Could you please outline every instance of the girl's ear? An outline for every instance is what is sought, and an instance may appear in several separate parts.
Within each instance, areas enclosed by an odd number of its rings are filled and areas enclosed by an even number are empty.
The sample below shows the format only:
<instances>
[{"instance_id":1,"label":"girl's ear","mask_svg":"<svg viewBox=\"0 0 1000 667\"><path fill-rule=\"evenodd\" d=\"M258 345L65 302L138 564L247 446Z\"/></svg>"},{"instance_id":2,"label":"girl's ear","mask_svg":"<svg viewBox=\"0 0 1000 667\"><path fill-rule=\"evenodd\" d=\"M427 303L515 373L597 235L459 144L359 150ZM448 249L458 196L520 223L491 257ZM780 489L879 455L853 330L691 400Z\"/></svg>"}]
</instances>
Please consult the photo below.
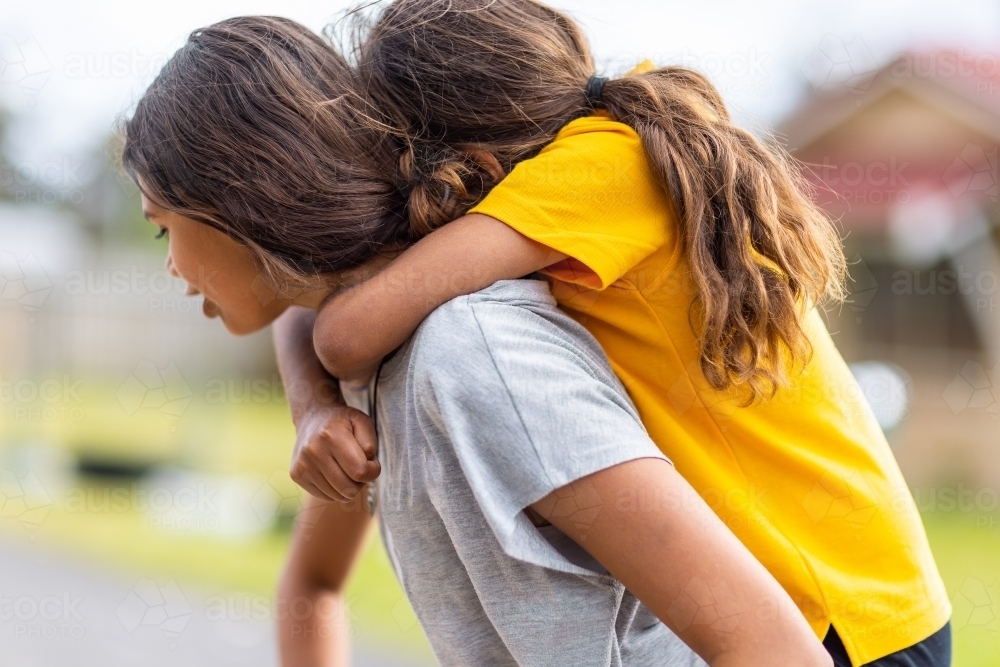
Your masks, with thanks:
<instances>
[{"instance_id":1,"label":"girl's ear","mask_svg":"<svg viewBox=\"0 0 1000 667\"><path fill-rule=\"evenodd\" d=\"M496 157L489 151L477 146L469 145L456 147L457 150L467 155L481 167L485 170L499 183L506 175L506 173Z\"/></svg>"}]
</instances>

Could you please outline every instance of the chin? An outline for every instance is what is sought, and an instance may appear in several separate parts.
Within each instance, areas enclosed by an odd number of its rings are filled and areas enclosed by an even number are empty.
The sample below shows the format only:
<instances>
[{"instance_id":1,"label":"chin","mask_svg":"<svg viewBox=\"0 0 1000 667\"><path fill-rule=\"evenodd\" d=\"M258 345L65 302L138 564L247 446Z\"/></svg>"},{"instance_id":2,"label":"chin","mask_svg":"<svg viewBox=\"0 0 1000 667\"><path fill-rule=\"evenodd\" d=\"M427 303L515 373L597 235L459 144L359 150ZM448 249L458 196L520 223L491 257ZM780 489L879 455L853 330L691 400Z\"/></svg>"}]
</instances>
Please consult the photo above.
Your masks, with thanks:
<instances>
[{"instance_id":1,"label":"chin","mask_svg":"<svg viewBox=\"0 0 1000 667\"><path fill-rule=\"evenodd\" d=\"M229 333L238 336L244 336L256 333L271 325L276 318L280 316L281 312L273 313L254 313L255 317L248 318L242 317L228 317L225 313L220 311L217 316L222 322Z\"/></svg>"},{"instance_id":2,"label":"chin","mask_svg":"<svg viewBox=\"0 0 1000 667\"><path fill-rule=\"evenodd\" d=\"M221 317L224 326L229 333L238 336L244 336L255 333L263 329L267 326L267 323L256 325L251 323L241 322L235 322L228 320L224 317Z\"/></svg>"}]
</instances>

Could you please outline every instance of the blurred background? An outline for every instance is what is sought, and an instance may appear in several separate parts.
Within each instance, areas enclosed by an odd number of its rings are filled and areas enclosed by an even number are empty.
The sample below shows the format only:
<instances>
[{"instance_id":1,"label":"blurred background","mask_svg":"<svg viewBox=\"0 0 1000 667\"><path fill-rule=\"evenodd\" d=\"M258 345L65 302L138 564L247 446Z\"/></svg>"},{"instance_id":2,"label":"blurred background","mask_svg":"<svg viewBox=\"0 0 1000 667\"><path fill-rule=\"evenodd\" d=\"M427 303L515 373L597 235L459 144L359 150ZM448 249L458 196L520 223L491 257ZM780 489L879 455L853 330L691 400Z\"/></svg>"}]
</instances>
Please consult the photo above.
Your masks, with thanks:
<instances>
[{"instance_id":1,"label":"blurred background","mask_svg":"<svg viewBox=\"0 0 1000 667\"><path fill-rule=\"evenodd\" d=\"M286 472L294 437L268 334L231 338L162 268L165 246L141 218L137 189L115 168L115 125L191 29L237 14L281 14L320 31L347 6L347 2L176 0L166 5L108 0L0 0L0 647L0 667L62 665L275 665L274 618L288 611L273 595L300 496ZM699 68L716 82L742 124L760 134L775 133L801 161L821 203L840 220L851 265L851 298L829 316L830 327L888 435L921 512L954 605L956 667L1000 665L1000 436L997 363L1000 358L1000 234L997 230L1000 129L1000 3L977 0L790 0L674 2L658 0L556 2L584 24L605 74L620 74L644 59ZM347 597L358 665L426 665L434 662L377 539L372 541ZM853 507L830 488L828 502Z\"/></svg>"}]
</instances>

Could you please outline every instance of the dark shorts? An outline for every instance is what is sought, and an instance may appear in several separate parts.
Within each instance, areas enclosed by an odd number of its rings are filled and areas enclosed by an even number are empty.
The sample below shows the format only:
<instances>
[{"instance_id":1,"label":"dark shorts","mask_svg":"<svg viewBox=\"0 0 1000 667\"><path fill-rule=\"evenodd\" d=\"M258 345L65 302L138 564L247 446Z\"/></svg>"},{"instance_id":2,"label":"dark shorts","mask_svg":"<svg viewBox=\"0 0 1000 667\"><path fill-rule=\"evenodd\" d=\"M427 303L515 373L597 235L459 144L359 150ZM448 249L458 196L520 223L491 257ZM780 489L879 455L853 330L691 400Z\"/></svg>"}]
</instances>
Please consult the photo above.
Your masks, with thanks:
<instances>
[{"instance_id":1,"label":"dark shorts","mask_svg":"<svg viewBox=\"0 0 1000 667\"><path fill-rule=\"evenodd\" d=\"M951 633L950 622L936 633L919 643L870 663L866 663L866 667L950 667L952 658ZM823 643L827 650L833 658L835 667L854 667L848 657L844 645L832 625Z\"/></svg>"}]
</instances>

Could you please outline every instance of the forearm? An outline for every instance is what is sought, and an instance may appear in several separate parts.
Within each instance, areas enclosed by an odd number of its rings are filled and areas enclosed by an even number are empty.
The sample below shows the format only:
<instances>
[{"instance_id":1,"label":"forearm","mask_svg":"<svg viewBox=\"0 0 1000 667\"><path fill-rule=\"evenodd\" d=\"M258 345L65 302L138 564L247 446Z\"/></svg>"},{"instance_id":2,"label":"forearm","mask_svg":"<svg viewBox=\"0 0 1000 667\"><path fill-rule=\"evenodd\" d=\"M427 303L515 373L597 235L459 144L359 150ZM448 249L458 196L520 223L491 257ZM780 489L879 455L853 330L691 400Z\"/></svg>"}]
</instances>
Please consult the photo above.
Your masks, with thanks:
<instances>
[{"instance_id":1,"label":"forearm","mask_svg":"<svg viewBox=\"0 0 1000 667\"><path fill-rule=\"evenodd\" d=\"M360 502L349 505L324 502L310 497L301 511L294 531L287 565L280 584L276 611L282 667L347 667L350 663L350 645L344 591L347 579L363 547L371 521L368 513Z\"/></svg>"},{"instance_id":2,"label":"forearm","mask_svg":"<svg viewBox=\"0 0 1000 667\"><path fill-rule=\"evenodd\" d=\"M313 348L312 331L315 317L313 311L294 307L284 314L274 326L274 340L278 362L296 432L296 440L289 473L292 479L314 497L345 502L357 497L364 484L374 480L381 471L376 457L377 447L373 424L366 414L345 405L337 381L324 370Z\"/></svg>"},{"instance_id":3,"label":"forearm","mask_svg":"<svg viewBox=\"0 0 1000 667\"><path fill-rule=\"evenodd\" d=\"M480 215L470 215L449 224L420 241L373 277L340 293L320 310L315 330L315 346L325 368L338 377L347 380L363 379L373 371L380 359L402 344L434 309L453 298L478 291L499 280L519 278L559 261L565 256L527 238L495 219Z\"/></svg>"},{"instance_id":4,"label":"forearm","mask_svg":"<svg viewBox=\"0 0 1000 667\"><path fill-rule=\"evenodd\" d=\"M281 585L278 598L280 607L277 612L280 654L282 667L350 667L350 640L342 593L313 585L309 585L297 578Z\"/></svg>"},{"instance_id":5,"label":"forearm","mask_svg":"<svg viewBox=\"0 0 1000 667\"><path fill-rule=\"evenodd\" d=\"M310 414L315 415L331 408L343 405L338 383L322 366L313 345L313 332L316 315L315 311L293 305L273 324L273 338L279 369L285 388L285 392L294 423L298 426L303 417Z\"/></svg>"}]
</instances>

